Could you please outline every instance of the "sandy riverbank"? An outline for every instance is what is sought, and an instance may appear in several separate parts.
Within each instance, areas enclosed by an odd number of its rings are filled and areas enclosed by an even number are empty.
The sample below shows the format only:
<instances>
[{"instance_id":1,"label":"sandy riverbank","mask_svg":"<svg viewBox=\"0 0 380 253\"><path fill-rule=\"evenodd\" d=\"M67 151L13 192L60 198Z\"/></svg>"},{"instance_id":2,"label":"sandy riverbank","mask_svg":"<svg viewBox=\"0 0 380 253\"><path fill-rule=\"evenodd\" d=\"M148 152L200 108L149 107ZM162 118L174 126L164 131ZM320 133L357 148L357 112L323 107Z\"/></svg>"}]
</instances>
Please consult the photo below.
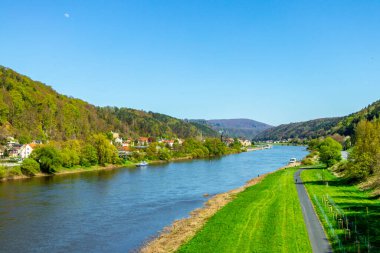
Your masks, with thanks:
<instances>
[{"instance_id":1,"label":"sandy riverbank","mask_svg":"<svg viewBox=\"0 0 380 253\"><path fill-rule=\"evenodd\" d=\"M225 193L218 194L209 199L204 205L204 207L195 210L191 212L190 217L175 221L172 225L165 227L162 231L156 238L149 242L140 249L140 253L159 253L174 252L182 245L191 239L215 213L235 198L237 194L243 191L247 188L261 182L266 176L279 170L300 165L299 162L295 164L289 165L282 167L275 171L257 177L250 180L243 186Z\"/></svg>"}]
</instances>

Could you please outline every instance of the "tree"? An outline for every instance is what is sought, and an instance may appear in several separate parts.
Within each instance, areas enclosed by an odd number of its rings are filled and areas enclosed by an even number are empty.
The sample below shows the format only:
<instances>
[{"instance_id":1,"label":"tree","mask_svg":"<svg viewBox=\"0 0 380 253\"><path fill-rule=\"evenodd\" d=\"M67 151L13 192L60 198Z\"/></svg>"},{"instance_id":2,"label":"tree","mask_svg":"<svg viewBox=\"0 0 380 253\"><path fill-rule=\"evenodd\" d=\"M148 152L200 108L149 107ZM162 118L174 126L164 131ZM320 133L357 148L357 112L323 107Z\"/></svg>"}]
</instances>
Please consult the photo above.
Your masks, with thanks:
<instances>
[{"instance_id":1,"label":"tree","mask_svg":"<svg viewBox=\"0 0 380 253\"><path fill-rule=\"evenodd\" d=\"M226 150L226 146L220 139L216 138L207 138L204 143L204 146L208 149L210 157L211 156L220 156L226 154L227 148Z\"/></svg>"},{"instance_id":2,"label":"tree","mask_svg":"<svg viewBox=\"0 0 380 253\"><path fill-rule=\"evenodd\" d=\"M117 153L117 149L109 142L111 141L107 139L105 135L101 134L96 134L92 136L93 145L97 151L97 153L99 164L104 165L107 163L116 163L118 159Z\"/></svg>"},{"instance_id":3,"label":"tree","mask_svg":"<svg viewBox=\"0 0 380 253\"><path fill-rule=\"evenodd\" d=\"M165 148L161 148L163 149L160 149L158 153L158 157L160 160L169 161L171 159L171 155L169 150Z\"/></svg>"},{"instance_id":4,"label":"tree","mask_svg":"<svg viewBox=\"0 0 380 253\"><path fill-rule=\"evenodd\" d=\"M40 164L36 161L35 160L30 158L26 158L23 162L21 166L21 172L25 175L30 176L34 176L38 173L40 172Z\"/></svg>"},{"instance_id":5,"label":"tree","mask_svg":"<svg viewBox=\"0 0 380 253\"><path fill-rule=\"evenodd\" d=\"M380 124L379 120L374 120L372 123L366 120L362 120L364 121L359 122L355 130L355 145L352 152L349 155L348 162L345 168L347 176L356 180L363 180L372 175L380 175Z\"/></svg>"},{"instance_id":6,"label":"tree","mask_svg":"<svg viewBox=\"0 0 380 253\"><path fill-rule=\"evenodd\" d=\"M238 139L236 138L234 138L234 142L230 144L230 148L235 149L235 150L240 151L242 147L242 145Z\"/></svg>"},{"instance_id":7,"label":"tree","mask_svg":"<svg viewBox=\"0 0 380 253\"><path fill-rule=\"evenodd\" d=\"M320 153L320 161L324 163L329 167L333 165L341 160L341 156L342 146L341 144L330 137L328 137L318 146L318 150Z\"/></svg>"},{"instance_id":8,"label":"tree","mask_svg":"<svg viewBox=\"0 0 380 253\"><path fill-rule=\"evenodd\" d=\"M98 162L97 149L93 146L91 144L87 144L82 148L81 153L80 162L82 166L87 166L85 167L96 165Z\"/></svg>"},{"instance_id":9,"label":"tree","mask_svg":"<svg viewBox=\"0 0 380 253\"><path fill-rule=\"evenodd\" d=\"M53 173L57 171L62 165L62 158L59 152L56 147L50 146L43 146L37 148L32 152L31 157L32 158L37 161L40 165L41 171L47 173Z\"/></svg>"}]
</instances>

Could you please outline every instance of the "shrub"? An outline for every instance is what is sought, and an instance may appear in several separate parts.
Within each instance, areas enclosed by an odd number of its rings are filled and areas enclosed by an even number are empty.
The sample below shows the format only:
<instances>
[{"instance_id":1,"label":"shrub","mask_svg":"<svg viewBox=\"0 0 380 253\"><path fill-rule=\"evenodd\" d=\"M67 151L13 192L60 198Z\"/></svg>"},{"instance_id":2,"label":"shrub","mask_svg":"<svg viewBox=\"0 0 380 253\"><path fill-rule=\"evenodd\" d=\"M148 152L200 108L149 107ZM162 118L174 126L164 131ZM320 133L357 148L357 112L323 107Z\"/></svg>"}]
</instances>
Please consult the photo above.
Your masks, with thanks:
<instances>
[{"instance_id":1,"label":"shrub","mask_svg":"<svg viewBox=\"0 0 380 253\"><path fill-rule=\"evenodd\" d=\"M310 158L306 158L302 160L302 165L313 165L314 163L312 159Z\"/></svg>"},{"instance_id":2,"label":"shrub","mask_svg":"<svg viewBox=\"0 0 380 253\"><path fill-rule=\"evenodd\" d=\"M24 160L21 166L21 172L25 175L30 176L34 176L38 173L40 172L40 164L36 161L34 159L28 158Z\"/></svg>"},{"instance_id":3,"label":"shrub","mask_svg":"<svg viewBox=\"0 0 380 253\"><path fill-rule=\"evenodd\" d=\"M13 166L15 167L11 167L8 171L8 176L18 176L22 175L22 174L20 166Z\"/></svg>"},{"instance_id":4,"label":"shrub","mask_svg":"<svg viewBox=\"0 0 380 253\"><path fill-rule=\"evenodd\" d=\"M7 174L7 168L3 166L0 166L0 178L5 178Z\"/></svg>"},{"instance_id":5,"label":"shrub","mask_svg":"<svg viewBox=\"0 0 380 253\"><path fill-rule=\"evenodd\" d=\"M160 160L169 161L171 159L171 155L169 151L164 149L161 149L159 152L159 156L158 156Z\"/></svg>"}]
</instances>

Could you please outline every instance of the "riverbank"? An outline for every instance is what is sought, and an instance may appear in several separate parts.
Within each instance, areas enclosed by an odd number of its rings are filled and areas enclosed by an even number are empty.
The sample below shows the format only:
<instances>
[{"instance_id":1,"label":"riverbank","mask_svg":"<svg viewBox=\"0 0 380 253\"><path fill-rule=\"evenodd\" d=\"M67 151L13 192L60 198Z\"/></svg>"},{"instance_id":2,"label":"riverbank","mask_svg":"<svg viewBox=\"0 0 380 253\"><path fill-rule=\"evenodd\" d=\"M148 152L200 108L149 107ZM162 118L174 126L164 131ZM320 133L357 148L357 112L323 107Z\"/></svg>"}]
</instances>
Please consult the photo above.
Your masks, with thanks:
<instances>
[{"instance_id":1,"label":"riverbank","mask_svg":"<svg viewBox=\"0 0 380 253\"><path fill-rule=\"evenodd\" d=\"M82 167L67 169L63 169L53 174L43 173L39 173L33 176L21 175L14 175L9 177L1 178L0 181L1 182L16 180L28 179L38 177L47 177L63 175L68 174L80 173L93 171L110 170L125 167L133 167L136 165L117 165L111 164L109 165L103 166L97 165L99 166L86 167Z\"/></svg>"},{"instance_id":2,"label":"riverbank","mask_svg":"<svg viewBox=\"0 0 380 253\"><path fill-rule=\"evenodd\" d=\"M158 253L165 252L173 252L178 250L182 246L181 251L188 252L188 251L192 252L191 248L195 250L200 245L198 240L203 241L203 239L209 243L207 247L217 246L210 241L210 238L198 239L197 245L186 247L183 245L194 239L194 235L199 235L199 231L204 231L205 224L212 218L217 219L215 215L220 214L221 209L230 203L233 204L238 197L250 187L257 185L270 175L272 174L276 174L281 171L286 171L285 168L293 167L300 164L296 164L283 167L273 172L268 173L252 179L243 186L225 193L218 194L208 200L202 208L197 209L190 213L190 217L176 221L170 226L163 229L159 236L145 245L139 250L143 253L150 253L154 252ZM307 242L308 242L306 228L301 226L301 230L299 227L297 233L305 236ZM302 246L303 252L307 252L310 246ZM297 202L298 200L294 185L291 184L292 189L295 194ZM299 204L295 208L300 212L300 216L302 219L302 215ZM286 177L286 182L291 181L292 183L292 174L290 177ZM220 224L215 226L216 230L224 230L219 226ZM255 194L259 195L265 191L256 191ZM206 232L207 235L215 234L215 230L211 233ZM241 221L249 220L248 217L244 217ZM236 213L231 213L226 215L234 216ZM228 252L228 246L224 251ZM235 218L234 223L238 222ZM298 223L303 225L303 222ZM284 187L288 187L285 184ZM268 196L262 196L265 198ZM289 194L285 192L286 195ZM296 219L293 214L294 219ZM200 235L201 237L205 235Z\"/></svg>"},{"instance_id":3,"label":"riverbank","mask_svg":"<svg viewBox=\"0 0 380 253\"><path fill-rule=\"evenodd\" d=\"M80 173L94 171L107 170L123 168L135 168L138 163L129 162L131 163L117 164L111 164L104 166L97 165L89 167L80 167L65 169L67 168L62 168L57 172L52 174L44 173L39 173L33 176L29 176L27 175L21 174L21 171L17 172L20 174L13 175L6 177L0 178L0 182L27 179L37 177L46 177L63 175L68 174ZM190 156L186 156L182 157L171 158L170 160L156 160L148 161L148 165L156 165L169 163L174 162L191 161L189 160L207 159L205 158L194 158ZM17 167L8 167L11 170ZM235 154L239 154L237 153L229 153L228 155ZM213 157L208 157L211 158Z\"/></svg>"}]
</instances>

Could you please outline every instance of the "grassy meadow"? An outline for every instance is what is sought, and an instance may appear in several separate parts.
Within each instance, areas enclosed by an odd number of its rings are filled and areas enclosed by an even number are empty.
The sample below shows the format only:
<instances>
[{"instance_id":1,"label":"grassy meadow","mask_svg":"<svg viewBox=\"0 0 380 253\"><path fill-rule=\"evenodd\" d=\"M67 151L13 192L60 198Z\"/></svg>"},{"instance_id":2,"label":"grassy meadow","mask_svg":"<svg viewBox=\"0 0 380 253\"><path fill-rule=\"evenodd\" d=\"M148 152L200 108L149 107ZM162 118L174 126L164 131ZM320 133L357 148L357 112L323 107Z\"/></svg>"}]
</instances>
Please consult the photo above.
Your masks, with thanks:
<instances>
[{"instance_id":1,"label":"grassy meadow","mask_svg":"<svg viewBox=\"0 0 380 253\"><path fill-rule=\"evenodd\" d=\"M231 202L215 214L195 236L187 243L180 248L178 252L251 252L312 252L303 218L301 209L293 178L293 174L299 168L289 168L285 170L281 170L269 175L260 183L248 188L243 192L237 195L236 199Z\"/></svg>"},{"instance_id":2,"label":"grassy meadow","mask_svg":"<svg viewBox=\"0 0 380 253\"><path fill-rule=\"evenodd\" d=\"M316 210L323 224L335 252L380 252L380 200L376 197L371 196L369 192L361 191L355 186L348 184L342 178L338 178L322 167L316 167L302 172L301 177L314 204Z\"/></svg>"}]
</instances>

